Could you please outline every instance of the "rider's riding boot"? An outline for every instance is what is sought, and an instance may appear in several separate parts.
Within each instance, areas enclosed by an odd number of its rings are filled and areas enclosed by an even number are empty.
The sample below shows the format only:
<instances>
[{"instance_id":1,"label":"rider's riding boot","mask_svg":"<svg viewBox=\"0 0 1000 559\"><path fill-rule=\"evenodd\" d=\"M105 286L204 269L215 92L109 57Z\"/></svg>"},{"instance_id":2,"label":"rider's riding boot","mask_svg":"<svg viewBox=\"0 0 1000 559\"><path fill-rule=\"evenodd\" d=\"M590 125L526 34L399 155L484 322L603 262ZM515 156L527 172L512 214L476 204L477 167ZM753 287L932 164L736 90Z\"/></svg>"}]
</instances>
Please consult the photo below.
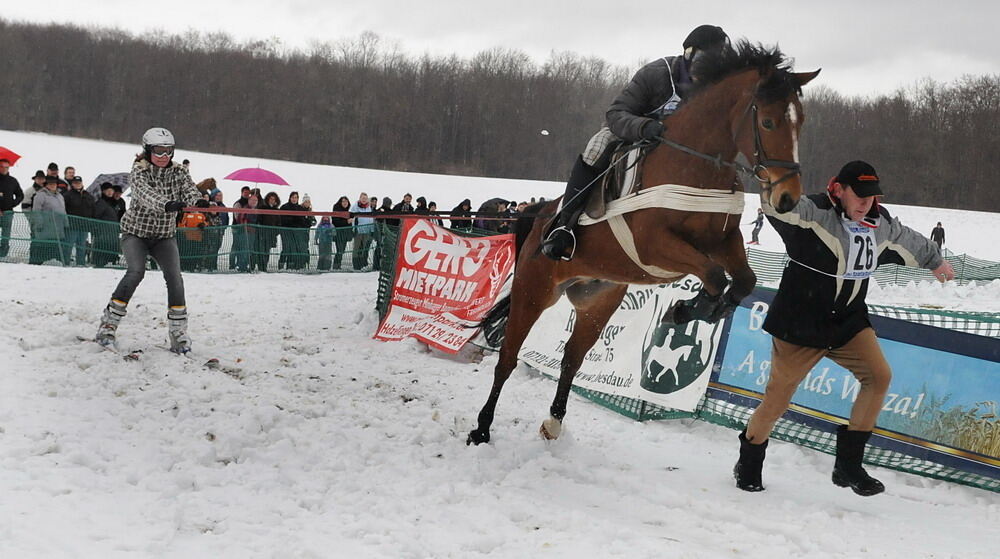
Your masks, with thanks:
<instances>
[{"instance_id":1,"label":"rider's riding boot","mask_svg":"<svg viewBox=\"0 0 1000 559\"><path fill-rule=\"evenodd\" d=\"M541 245L541 252L551 259L558 260L571 260L575 251L576 243L573 227L578 219L586 200L585 193L590 185L595 182L600 173L598 169L584 162L582 156L578 156L570 175L562 202L562 207L550 226L551 228Z\"/></svg>"},{"instance_id":2,"label":"rider's riding boot","mask_svg":"<svg viewBox=\"0 0 1000 559\"><path fill-rule=\"evenodd\" d=\"M112 299L105 308L98 330L94 340L103 346L117 348L116 331L122 318L126 315L127 309L127 303Z\"/></svg>"},{"instance_id":3,"label":"rider's riding boot","mask_svg":"<svg viewBox=\"0 0 1000 559\"><path fill-rule=\"evenodd\" d=\"M758 444L751 443L746 437L746 431L739 433L740 449L740 457L734 468L734 475L738 488L750 492L756 492L765 490L762 484L762 468L765 457L768 440Z\"/></svg>"},{"instance_id":4,"label":"rider's riding boot","mask_svg":"<svg viewBox=\"0 0 1000 559\"><path fill-rule=\"evenodd\" d=\"M170 343L170 350L181 355L191 350L191 342L187 334L187 314L185 306L171 306L168 310L168 331Z\"/></svg>"},{"instance_id":5,"label":"rider's riding boot","mask_svg":"<svg viewBox=\"0 0 1000 559\"><path fill-rule=\"evenodd\" d=\"M846 426L842 425L838 428L837 435L836 460L832 476L833 483L841 487L850 487L857 495L869 496L884 492L884 485L878 480L870 476L862 466L862 461L865 447L872 431L849 431Z\"/></svg>"}]
</instances>

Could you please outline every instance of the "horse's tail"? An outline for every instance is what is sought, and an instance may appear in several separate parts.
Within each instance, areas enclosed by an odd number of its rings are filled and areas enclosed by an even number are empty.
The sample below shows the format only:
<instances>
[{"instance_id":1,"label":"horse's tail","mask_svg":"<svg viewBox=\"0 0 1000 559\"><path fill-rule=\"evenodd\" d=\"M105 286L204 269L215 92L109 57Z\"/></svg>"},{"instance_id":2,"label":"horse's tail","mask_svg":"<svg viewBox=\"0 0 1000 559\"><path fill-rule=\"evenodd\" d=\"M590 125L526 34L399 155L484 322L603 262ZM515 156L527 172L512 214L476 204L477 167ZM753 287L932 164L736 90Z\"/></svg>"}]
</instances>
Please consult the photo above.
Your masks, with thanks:
<instances>
[{"instance_id":1,"label":"horse's tail","mask_svg":"<svg viewBox=\"0 0 1000 559\"><path fill-rule=\"evenodd\" d=\"M511 294L509 293L495 303L478 325L482 328L483 336L491 348L499 348L503 340L510 310ZM542 217L533 217L549 202L542 202L527 206L523 212L527 217L518 217L514 225L515 245L515 260L523 246L537 219L546 219Z\"/></svg>"}]
</instances>

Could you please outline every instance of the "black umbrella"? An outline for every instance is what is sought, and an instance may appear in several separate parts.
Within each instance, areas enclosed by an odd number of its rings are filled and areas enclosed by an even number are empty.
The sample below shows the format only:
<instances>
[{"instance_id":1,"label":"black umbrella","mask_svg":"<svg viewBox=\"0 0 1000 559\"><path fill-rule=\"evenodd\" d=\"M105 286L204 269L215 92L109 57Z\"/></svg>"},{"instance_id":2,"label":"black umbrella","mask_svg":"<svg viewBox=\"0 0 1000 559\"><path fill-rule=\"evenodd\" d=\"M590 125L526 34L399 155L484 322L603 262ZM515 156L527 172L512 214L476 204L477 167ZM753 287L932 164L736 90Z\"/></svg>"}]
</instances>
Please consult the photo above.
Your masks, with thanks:
<instances>
[{"instance_id":1,"label":"black umbrella","mask_svg":"<svg viewBox=\"0 0 1000 559\"><path fill-rule=\"evenodd\" d=\"M96 198L100 197L101 193L100 185L107 181L113 185L120 186L124 192L128 187L128 181L129 173L125 172L119 173L99 174L87 188L87 191L93 195Z\"/></svg>"}]
</instances>

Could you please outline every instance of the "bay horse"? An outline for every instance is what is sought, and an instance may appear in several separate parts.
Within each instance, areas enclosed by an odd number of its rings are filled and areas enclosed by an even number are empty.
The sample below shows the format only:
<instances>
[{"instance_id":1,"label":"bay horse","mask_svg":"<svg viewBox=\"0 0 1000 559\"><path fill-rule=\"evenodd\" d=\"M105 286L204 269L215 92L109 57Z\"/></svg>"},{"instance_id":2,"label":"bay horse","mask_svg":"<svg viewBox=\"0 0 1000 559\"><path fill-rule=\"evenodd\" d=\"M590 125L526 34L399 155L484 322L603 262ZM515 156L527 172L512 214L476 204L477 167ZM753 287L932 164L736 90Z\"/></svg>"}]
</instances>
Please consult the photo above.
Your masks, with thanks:
<instances>
[{"instance_id":1,"label":"bay horse","mask_svg":"<svg viewBox=\"0 0 1000 559\"><path fill-rule=\"evenodd\" d=\"M623 298L629 284L664 284L693 273L703 284L695 298L677 303L662 318L679 325L694 319L714 322L728 315L755 286L756 276L747 264L739 216L726 211L695 211L665 207L646 207L623 214L633 242L631 257L618 239L609 220L577 228L577 248L572 261L554 261L541 254L540 248L546 220L523 218L515 225L517 257L510 296L498 303L482 322L484 330L506 324L490 394L478 417L478 427L468 434L467 444L488 442L497 402L504 384L515 367L520 348L539 316L565 293L577 312L570 339L565 344L556 394L540 432L547 439L559 438L574 375ZM729 191L739 196L737 212L742 212L743 187L737 176L738 169L755 177L777 211L783 213L795 207L802 193L798 160L798 138L804 119L800 98L801 88L820 72L794 73L780 50L742 41L731 50L709 55L691 66L695 84L682 106L666 120L666 131L646 157L641 170L641 186L636 196L658 185L681 185L681 189L705 189L705 194ZM525 211L553 215L558 205L558 199ZM740 154L751 162L752 168L736 161Z\"/></svg>"}]
</instances>

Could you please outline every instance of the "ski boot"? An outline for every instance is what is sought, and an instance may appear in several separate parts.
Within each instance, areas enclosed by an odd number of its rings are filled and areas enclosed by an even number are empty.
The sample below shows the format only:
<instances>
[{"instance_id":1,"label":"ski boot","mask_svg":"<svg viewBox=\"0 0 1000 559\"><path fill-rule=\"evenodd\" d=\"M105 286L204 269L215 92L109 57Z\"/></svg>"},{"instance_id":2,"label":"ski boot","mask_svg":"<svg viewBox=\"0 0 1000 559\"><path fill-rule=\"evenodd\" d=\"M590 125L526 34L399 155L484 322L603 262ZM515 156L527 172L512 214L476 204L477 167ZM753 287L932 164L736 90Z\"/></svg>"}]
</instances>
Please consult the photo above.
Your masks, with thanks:
<instances>
[{"instance_id":1,"label":"ski boot","mask_svg":"<svg viewBox=\"0 0 1000 559\"><path fill-rule=\"evenodd\" d=\"M836 485L842 487L849 487L857 494L863 496L871 496L885 491L884 485L878 480L870 476L862 466L862 461L866 444L871 435L871 431L849 431L846 426L842 425L838 428L837 435L836 459L831 481Z\"/></svg>"},{"instance_id":2,"label":"ski boot","mask_svg":"<svg viewBox=\"0 0 1000 559\"><path fill-rule=\"evenodd\" d=\"M127 311L127 303L115 299L111 299L105 309L95 339L97 343L107 348L117 350L116 330Z\"/></svg>"},{"instance_id":3,"label":"ski boot","mask_svg":"<svg viewBox=\"0 0 1000 559\"><path fill-rule=\"evenodd\" d=\"M187 354L191 349L191 342L187 334L187 317L186 306L170 306L168 312L168 330L170 345L170 351L180 354Z\"/></svg>"}]
</instances>

